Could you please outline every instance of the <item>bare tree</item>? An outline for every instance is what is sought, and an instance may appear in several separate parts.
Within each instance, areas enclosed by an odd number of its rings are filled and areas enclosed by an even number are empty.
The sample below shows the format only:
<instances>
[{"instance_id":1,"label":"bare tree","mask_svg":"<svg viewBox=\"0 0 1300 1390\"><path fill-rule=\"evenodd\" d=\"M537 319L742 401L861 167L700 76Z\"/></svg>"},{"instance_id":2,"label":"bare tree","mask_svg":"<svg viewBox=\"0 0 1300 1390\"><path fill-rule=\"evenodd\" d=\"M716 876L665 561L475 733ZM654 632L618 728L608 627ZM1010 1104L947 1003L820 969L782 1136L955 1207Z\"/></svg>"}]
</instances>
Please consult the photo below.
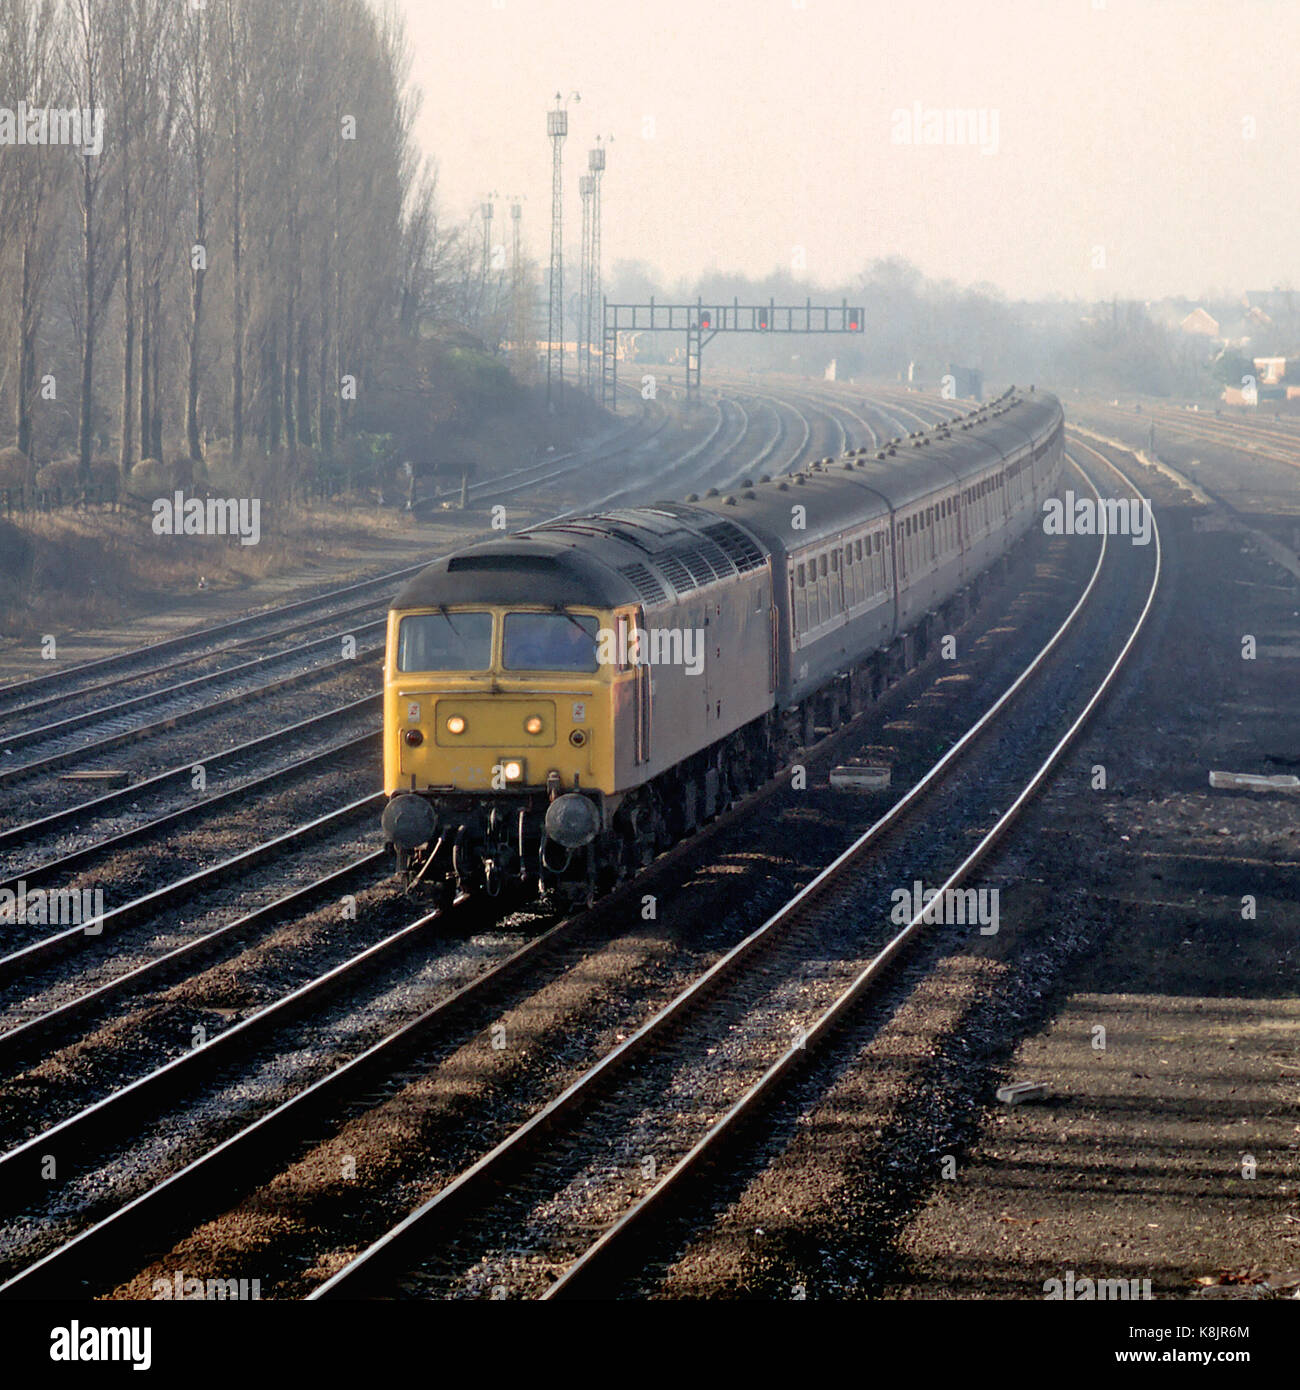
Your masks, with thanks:
<instances>
[{"instance_id":1,"label":"bare tree","mask_svg":"<svg viewBox=\"0 0 1300 1390\"><path fill-rule=\"evenodd\" d=\"M200 462L202 455L199 424L199 401L205 278L207 273L208 215L207 188L208 160L214 114L212 107L212 22L206 9L189 10L183 23L180 41L181 64L179 77L184 145L189 163L193 189L194 243L190 252L190 314L187 338L187 363L185 419L188 456L192 462Z\"/></svg>"},{"instance_id":2,"label":"bare tree","mask_svg":"<svg viewBox=\"0 0 1300 1390\"><path fill-rule=\"evenodd\" d=\"M36 394L36 347L46 286L53 266L64 197L66 163L44 146L0 146L0 248L16 279L16 311L13 315L15 349L15 442L22 455L31 458L33 445L32 412ZM0 33L6 36L0 51L0 90L19 94L31 105L44 108L54 100L55 0L0 0Z\"/></svg>"},{"instance_id":3,"label":"bare tree","mask_svg":"<svg viewBox=\"0 0 1300 1390\"><path fill-rule=\"evenodd\" d=\"M116 161L106 128L104 146L99 152L86 145L72 152L79 170L75 183L80 218L81 246L79 340L81 363L78 438L78 475L83 487L90 483L93 443L95 350L106 306L121 266L121 245L104 217L104 204L111 191ZM118 10L126 0L66 0L68 15L60 56L64 83L82 112L100 112L109 88L107 44Z\"/></svg>"}]
</instances>

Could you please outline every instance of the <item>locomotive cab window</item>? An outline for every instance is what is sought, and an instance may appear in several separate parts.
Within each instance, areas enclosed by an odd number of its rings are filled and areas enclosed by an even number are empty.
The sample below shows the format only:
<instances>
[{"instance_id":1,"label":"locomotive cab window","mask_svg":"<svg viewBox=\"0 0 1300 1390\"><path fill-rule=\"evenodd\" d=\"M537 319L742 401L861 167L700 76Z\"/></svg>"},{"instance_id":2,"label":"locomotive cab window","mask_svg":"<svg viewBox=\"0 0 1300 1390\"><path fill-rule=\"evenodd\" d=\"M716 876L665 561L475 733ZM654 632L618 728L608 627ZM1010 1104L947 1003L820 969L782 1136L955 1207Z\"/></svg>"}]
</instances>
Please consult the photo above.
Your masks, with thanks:
<instances>
[{"instance_id":1,"label":"locomotive cab window","mask_svg":"<svg viewBox=\"0 0 1300 1390\"><path fill-rule=\"evenodd\" d=\"M399 624L397 666L401 672L462 671L481 671L491 667L492 628L493 618L490 612L468 611L444 611L440 613L403 617Z\"/></svg>"},{"instance_id":2,"label":"locomotive cab window","mask_svg":"<svg viewBox=\"0 0 1300 1390\"><path fill-rule=\"evenodd\" d=\"M505 616L503 635L503 665L506 670L594 672L598 669L597 654L598 621L594 616L552 612L548 613L512 613Z\"/></svg>"}]
</instances>

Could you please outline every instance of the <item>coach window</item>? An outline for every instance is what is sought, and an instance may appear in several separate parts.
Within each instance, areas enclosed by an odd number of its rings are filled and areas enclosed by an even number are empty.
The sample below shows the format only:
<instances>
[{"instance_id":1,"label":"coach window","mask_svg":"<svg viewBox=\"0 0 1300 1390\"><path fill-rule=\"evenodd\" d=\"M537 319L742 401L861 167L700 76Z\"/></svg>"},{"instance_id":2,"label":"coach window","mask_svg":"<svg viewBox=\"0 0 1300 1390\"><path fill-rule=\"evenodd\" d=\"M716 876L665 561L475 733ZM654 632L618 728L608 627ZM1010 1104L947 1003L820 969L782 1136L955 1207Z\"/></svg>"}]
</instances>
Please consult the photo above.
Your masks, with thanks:
<instances>
[{"instance_id":1,"label":"coach window","mask_svg":"<svg viewBox=\"0 0 1300 1390\"><path fill-rule=\"evenodd\" d=\"M794 594L794 615L796 630L799 634L807 630L808 623L808 614L807 593L805 587L805 566L802 562L796 566L793 586Z\"/></svg>"},{"instance_id":2,"label":"coach window","mask_svg":"<svg viewBox=\"0 0 1300 1390\"><path fill-rule=\"evenodd\" d=\"M823 553L818 558L819 617L822 623L827 622L831 616L832 612L830 597L830 581L827 555Z\"/></svg>"}]
</instances>

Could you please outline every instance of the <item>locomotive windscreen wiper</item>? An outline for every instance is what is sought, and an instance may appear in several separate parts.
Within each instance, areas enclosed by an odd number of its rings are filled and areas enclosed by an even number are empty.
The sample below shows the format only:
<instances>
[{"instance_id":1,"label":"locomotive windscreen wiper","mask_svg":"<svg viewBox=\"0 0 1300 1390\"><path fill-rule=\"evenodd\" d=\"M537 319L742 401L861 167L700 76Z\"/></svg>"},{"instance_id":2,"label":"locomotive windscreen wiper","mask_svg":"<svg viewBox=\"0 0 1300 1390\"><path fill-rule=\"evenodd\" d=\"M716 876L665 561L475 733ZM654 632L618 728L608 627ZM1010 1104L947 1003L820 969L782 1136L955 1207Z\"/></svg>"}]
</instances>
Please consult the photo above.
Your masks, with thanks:
<instances>
[{"instance_id":1,"label":"locomotive windscreen wiper","mask_svg":"<svg viewBox=\"0 0 1300 1390\"><path fill-rule=\"evenodd\" d=\"M577 618L559 605L555 605L552 611L563 616L582 633L584 637L590 639L592 634L587 630Z\"/></svg>"}]
</instances>

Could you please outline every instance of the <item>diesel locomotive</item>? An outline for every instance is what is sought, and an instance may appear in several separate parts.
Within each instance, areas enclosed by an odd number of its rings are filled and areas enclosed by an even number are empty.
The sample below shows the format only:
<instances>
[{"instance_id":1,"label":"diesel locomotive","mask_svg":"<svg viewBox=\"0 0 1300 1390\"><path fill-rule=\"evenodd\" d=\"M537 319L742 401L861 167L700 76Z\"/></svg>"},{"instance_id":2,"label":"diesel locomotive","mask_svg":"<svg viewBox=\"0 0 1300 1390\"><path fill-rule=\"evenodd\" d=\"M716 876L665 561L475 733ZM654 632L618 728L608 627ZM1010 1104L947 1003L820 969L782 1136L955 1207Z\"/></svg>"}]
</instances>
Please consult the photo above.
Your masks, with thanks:
<instances>
[{"instance_id":1,"label":"diesel locomotive","mask_svg":"<svg viewBox=\"0 0 1300 1390\"><path fill-rule=\"evenodd\" d=\"M590 899L773 775L819 735L867 708L893 676L917 659L976 582L1038 518L1063 466L1063 413L1055 396L1015 391L934 428L717 494L557 520L465 548L431 564L403 587L390 606L384 679L384 834L400 872L447 894L498 893L508 884Z\"/></svg>"}]
</instances>

